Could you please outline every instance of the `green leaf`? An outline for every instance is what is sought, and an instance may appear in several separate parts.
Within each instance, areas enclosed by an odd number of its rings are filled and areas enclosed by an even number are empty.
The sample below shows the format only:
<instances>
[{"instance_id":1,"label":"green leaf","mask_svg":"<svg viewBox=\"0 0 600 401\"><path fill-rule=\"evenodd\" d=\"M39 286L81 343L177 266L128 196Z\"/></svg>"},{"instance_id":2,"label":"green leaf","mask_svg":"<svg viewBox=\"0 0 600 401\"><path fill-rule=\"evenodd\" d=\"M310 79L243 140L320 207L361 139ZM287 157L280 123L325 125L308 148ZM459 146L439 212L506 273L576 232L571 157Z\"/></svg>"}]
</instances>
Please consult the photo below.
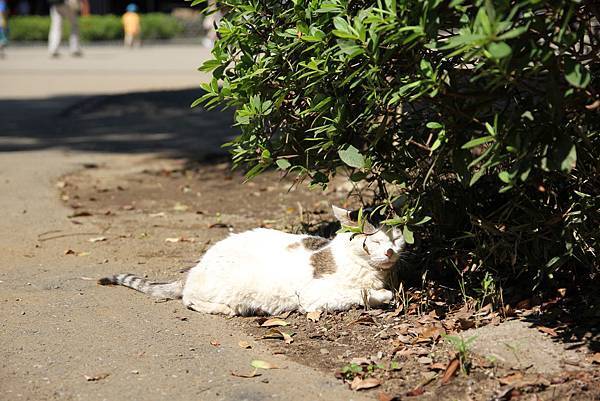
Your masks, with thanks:
<instances>
[{"instance_id":1,"label":"green leaf","mask_svg":"<svg viewBox=\"0 0 600 401\"><path fill-rule=\"evenodd\" d=\"M566 156L562 161L560 166L562 171L569 172L576 167L577 157L576 145L574 144L573 144L570 149Z\"/></svg>"},{"instance_id":2,"label":"green leaf","mask_svg":"<svg viewBox=\"0 0 600 401\"><path fill-rule=\"evenodd\" d=\"M406 224L403 228L403 236L406 243L410 244L414 244L414 237L413 233Z\"/></svg>"},{"instance_id":3,"label":"green leaf","mask_svg":"<svg viewBox=\"0 0 600 401\"><path fill-rule=\"evenodd\" d=\"M430 216L426 216L421 219L421 220L416 223L414 223L412 224L418 226L426 223L430 221L431 219L431 217Z\"/></svg>"},{"instance_id":4,"label":"green leaf","mask_svg":"<svg viewBox=\"0 0 600 401\"><path fill-rule=\"evenodd\" d=\"M351 167L359 168L363 168L365 165L365 161L364 157L354 146L350 145L344 150L338 150L338 154L341 160L346 164Z\"/></svg>"},{"instance_id":5,"label":"green leaf","mask_svg":"<svg viewBox=\"0 0 600 401\"><path fill-rule=\"evenodd\" d=\"M584 88L591 82L591 77L589 71L582 66L581 64L570 61L565 64L565 77L568 83L578 88Z\"/></svg>"},{"instance_id":6,"label":"green leaf","mask_svg":"<svg viewBox=\"0 0 600 401\"><path fill-rule=\"evenodd\" d=\"M507 43L503 42L494 42L489 44L488 49L489 52L494 59L502 59L512 54L512 50L511 48Z\"/></svg>"},{"instance_id":7,"label":"green leaf","mask_svg":"<svg viewBox=\"0 0 600 401\"><path fill-rule=\"evenodd\" d=\"M437 122L428 122L426 125L427 128L434 129L438 129L443 128L443 125Z\"/></svg>"},{"instance_id":8,"label":"green leaf","mask_svg":"<svg viewBox=\"0 0 600 401\"><path fill-rule=\"evenodd\" d=\"M276 162L277 166L282 170L287 170L291 165L291 164L288 160L284 159L280 159L276 160Z\"/></svg>"},{"instance_id":9,"label":"green leaf","mask_svg":"<svg viewBox=\"0 0 600 401\"><path fill-rule=\"evenodd\" d=\"M505 183L511 183L511 178L510 174L507 171L503 171L499 173L498 176L502 182L503 181Z\"/></svg>"},{"instance_id":10,"label":"green leaf","mask_svg":"<svg viewBox=\"0 0 600 401\"><path fill-rule=\"evenodd\" d=\"M496 140L493 136L489 135L490 136L486 136L478 138L473 139L462 145L461 149L469 149L480 145L486 143L491 142Z\"/></svg>"}]
</instances>

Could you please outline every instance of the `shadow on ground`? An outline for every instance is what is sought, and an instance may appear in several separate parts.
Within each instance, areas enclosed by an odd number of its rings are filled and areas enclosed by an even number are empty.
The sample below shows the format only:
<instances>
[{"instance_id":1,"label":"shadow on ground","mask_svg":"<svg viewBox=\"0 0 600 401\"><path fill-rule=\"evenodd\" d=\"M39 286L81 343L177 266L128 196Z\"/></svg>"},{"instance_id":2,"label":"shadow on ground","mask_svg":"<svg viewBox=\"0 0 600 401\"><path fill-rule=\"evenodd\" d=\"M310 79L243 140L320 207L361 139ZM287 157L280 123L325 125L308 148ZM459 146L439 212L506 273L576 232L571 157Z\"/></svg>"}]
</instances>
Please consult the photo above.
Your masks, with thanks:
<instances>
[{"instance_id":1,"label":"shadow on ground","mask_svg":"<svg viewBox=\"0 0 600 401\"><path fill-rule=\"evenodd\" d=\"M86 96L60 96L43 99L0 99L0 119L2 126L0 133L0 152L36 150L54 148L86 151L139 153L144 152L162 152L170 156L198 158L223 152L219 147L238 133L231 127L233 120L231 111L208 111L199 107L191 109L190 104L203 93L198 89L130 93L118 95Z\"/></svg>"}]
</instances>

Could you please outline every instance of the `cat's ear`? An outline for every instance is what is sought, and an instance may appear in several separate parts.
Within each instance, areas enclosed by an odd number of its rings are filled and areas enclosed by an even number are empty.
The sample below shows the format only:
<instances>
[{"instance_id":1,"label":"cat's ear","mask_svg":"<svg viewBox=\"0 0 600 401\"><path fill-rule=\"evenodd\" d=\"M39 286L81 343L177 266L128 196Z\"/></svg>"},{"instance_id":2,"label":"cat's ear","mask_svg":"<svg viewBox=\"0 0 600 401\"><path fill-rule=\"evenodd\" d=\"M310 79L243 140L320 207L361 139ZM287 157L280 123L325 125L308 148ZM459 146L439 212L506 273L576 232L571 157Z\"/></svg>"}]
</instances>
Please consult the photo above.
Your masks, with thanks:
<instances>
[{"instance_id":1,"label":"cat's ear","mask_svg":"<svg viewBox=\"0 0 600 401\"><path fill-rule=\"evenodd\" d=\"M357 221L351 219L350 215L352 211L337 207L332 205L333 214L340 223L345 226L355 226L357 225Z\"/></svg>"}]
</instances>

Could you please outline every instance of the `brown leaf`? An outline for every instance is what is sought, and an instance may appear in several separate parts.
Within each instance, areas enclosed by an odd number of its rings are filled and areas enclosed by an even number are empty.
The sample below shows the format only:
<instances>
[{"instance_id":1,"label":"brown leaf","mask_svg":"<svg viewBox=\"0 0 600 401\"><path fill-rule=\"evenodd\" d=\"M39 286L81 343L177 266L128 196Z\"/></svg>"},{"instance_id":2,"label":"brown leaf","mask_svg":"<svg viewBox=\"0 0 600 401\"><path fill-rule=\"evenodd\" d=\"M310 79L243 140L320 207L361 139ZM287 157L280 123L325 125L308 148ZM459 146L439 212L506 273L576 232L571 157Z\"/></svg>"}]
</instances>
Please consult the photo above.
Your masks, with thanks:
<instances>
[{"instance_id":1,"label":"brown leaf","mask_svg":"<svg viewBox=\"0 0 600 401\"><path fill-rule=\"evenodd\" d=\"M519 372L516 372L503 377L500 377L498 380L501 384L506 385L513 385L517 382L521 381L523 378L523 374Z\"/></svg>"},{"instance_id":2,"label":"brown leaf","mask_svg":"<svg viewBox=\"0 0 600 401\"><path fill-rule=\"evenodd\" d=\"M596 364L600 364L600 352L596 352L592 357L591 355L590 362Z\"/></svg>"},{"instance_id":3,"label":"brown leaf","mask_svg":"<svg viewBox=\"0 0 600 401\"><path fill-rule=\"evenodd\" d=\"M438 362L431 364L429 367L430 370L439 371L444 371L446 370L446 366L445 364L440 362Z\"/></svg>"},{"instance_id":4,"label":"brown leaf","mask_svg":"<svg viewBox=\"0 0 600 401\"><path fill-rule=\"evenodd\" d=\"M444 384L448 383L455 374L460 366L460 363L458 358L453 358L449 363L445 370L444 374L441 380L441 383Z\"/></svg>"},{"instance_id":5,"label":"brown leaf","mask_svg":"<svg viewBox=\"0 0 600 401\"><path fill-rule=\"evenodd\" d=\"M238 344L241 348L247 349L251 349L253 347L246 341L239 341Z\"/></svg>"},{"instance_id":6,"label":"brown leaf","mask_svg":"<svg viewBox=\"0 0 600 401\"><path fill-rule=\"evenodd\" d=\"M407 392L406 395L407 397L418 396L422 395L425 391L423 387L421 386L419 386Z\"/></svg>"},{"instance_id":7,"label":"brown leaf","mask_svg":"<svg viewBox=\"0 0 600 401\"><path fill-rule=\"evenodd\" d=\"M235 372L233 371L230 372L232 376L243 378L251 378L259 376L261 376L261 373L257 373L257 369L255 369L250 373L248 374Z\"/></svg>"},{"instance_id":8,"label":"brown leaf","mask_svg":"<svg viewBox=\"0 0 600 401\"><path fill-rule=\"evenodd\" d=\"M366 315L362 315L364 316L361 316L357 319L348 324L348 326L352 325L357 323L367 325L371 325L376 324L375 321L372 316Z\"/></svg>"},{"instance_id":9,"label":"brown leaf","mask_svg":"<svg viewBox=\"0 0 600 401\"><path fill-rule=\"evenodd\" d=\"M91 376L87 375L83 375L87 382L88 381L98 381L106 378L111 374L109 373L102 373Z\"/></svg>"},{"instance_id":10,"label":"brown leaf","mask_svg":"<svg viewBox=\"0 0 600 401\"><path fill-rule=\"evenodd\" d=\"M373 378L369 378L363 379L358 376L356 376L351 383L350 386L351 389L356 391L373 388L378 386L381 385L381 381L379 379Z\"/></svg>"},{"instance_id":11,"label":"brown leaf","mask_svg":"<svg viewBox=\"0 0 600 401\"><path fill-rule=\"evenodd\" d=\"M92 216L92 213L85 211L78 211L66 217L70 218L81 217L85 217Z\"/></svg>"},{"instance_id":12,"label":"brown leaf","mask_svg":"<svg viewBox=\"0 0 600 401\"><path fill-rule=\"evenodd\" d=\"M265 339L269 339L273 338L278 339L283 339L286 344L291 344L293 341L291 334L282 331L276 328L272 328L266 332L263 336L262 338Z\"/></svg>"},{"instance_id":13,"label":"brown leaf","mask_svg":"<svg viewBox=\"0 0 600 401\"><path fill-rule=\"evenodd\" d=\"M215 339L214 339L210 341L210 344L217 347L221 345L219 341Z\"/></svg>"},{"instance_id":14,"label":"brown leaf","mask_svg":"<svg viewBox=\"0 0 600 401\"><path fill-rule=\"evenodd\" d=\"M391 396L390 394L383 392L379 392L377 396L378 401L400 401L400 397L396 396Z\"/></svg>"},{"instance_id":15,"label":"brown leaf","mask_svg":"<svg viewBox=\"0 0 600 401\"><path fill-rule=\"evenodd\" d=\"M308 312L307 315L307 319L312 321L314 322L318 322L321 316L322 312L323 311L318 310L316 311Z\"/></svg>"},{"instance_id":16,"label":"brown leaf","mask_svg":"<svg viewBox=\"0 0 600 401\"><path fill-rule=\"evenodd\" d=\"M265 321L260 325L263 327L267 327L282 326L286 326L290 324L286 321L282 319L278 318L273 318Z\"/></svg>"},{"instance_id":17,"label":"brown leaf","mask_svg":"<svg viewBox=\"0 0 600 401\"><path fill-rule=\"evenodd\" d=\"M547 334L551 335L553 337L557 337L558 335L554 329L548 327L542 326L537 326L536 328L540 331Z\"/></svg>"}]
</instances>

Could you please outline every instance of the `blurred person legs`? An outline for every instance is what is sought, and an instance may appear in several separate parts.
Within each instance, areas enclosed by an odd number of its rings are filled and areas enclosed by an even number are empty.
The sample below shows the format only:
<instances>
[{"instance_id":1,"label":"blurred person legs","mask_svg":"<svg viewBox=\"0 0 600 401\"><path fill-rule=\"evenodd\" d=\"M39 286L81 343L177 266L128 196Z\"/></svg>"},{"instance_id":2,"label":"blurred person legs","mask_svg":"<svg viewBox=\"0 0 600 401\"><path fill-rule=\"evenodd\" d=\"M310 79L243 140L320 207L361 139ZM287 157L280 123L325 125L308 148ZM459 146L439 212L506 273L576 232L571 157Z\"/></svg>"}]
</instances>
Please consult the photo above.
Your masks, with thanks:
<instances>
[{"instance_id":1,"label":"blurred person legs","mask_svg":"<svg viewBox=\"0 0 600 401\"><path fill-rule=\"evenodd\" d=\"M48 49L51 56L56 57L58 56L62 33L62 26L63 18L69 20L71 28L71 31L69 39L69 49L72 56L81 56L81 51L79 41L78 9L73 6L77 1L68 1L65 3L56 3L51 6L50 11L51 23L48 40Z\"/></svg>"},{"instance_id":2,"label":"blurred person legs","mask_svg":"<svg viewBox=\"0 0 600 401\"><path fill-rule=\"evenodd\" d=\"M139 34L125 33L124 36L124 45L131 48L134 47L140 47L141 45L141 41L140 36Z\"/></svg>"},{"instance_id":3,"label":"blurred person legs","mask_svg":"<svg viewBox=\"0 0 600 401\"><path fill-rule=\"evenodd\" d=\"M8 43L7 32L8 28L7 7L5 0L0 0L0 58L4 58L4 49Z\"/></svg>"},{"instance_id":4,"label":"blurred person legs","mask_svg":"<svg viewBox=\"0 0 600 401\"><path fill-rule=\"evenodd\" d=\"M208 8L213 12L210 14L205 16L203 20L203 27L205 32L205 36L202 41L203 45L208 48L212 48L214 43L217 38L217 31L216 33L217 26L222 16L221 12L218 8L216 0L208 0L209 5Z\"/></svg>"}]
</instances>

